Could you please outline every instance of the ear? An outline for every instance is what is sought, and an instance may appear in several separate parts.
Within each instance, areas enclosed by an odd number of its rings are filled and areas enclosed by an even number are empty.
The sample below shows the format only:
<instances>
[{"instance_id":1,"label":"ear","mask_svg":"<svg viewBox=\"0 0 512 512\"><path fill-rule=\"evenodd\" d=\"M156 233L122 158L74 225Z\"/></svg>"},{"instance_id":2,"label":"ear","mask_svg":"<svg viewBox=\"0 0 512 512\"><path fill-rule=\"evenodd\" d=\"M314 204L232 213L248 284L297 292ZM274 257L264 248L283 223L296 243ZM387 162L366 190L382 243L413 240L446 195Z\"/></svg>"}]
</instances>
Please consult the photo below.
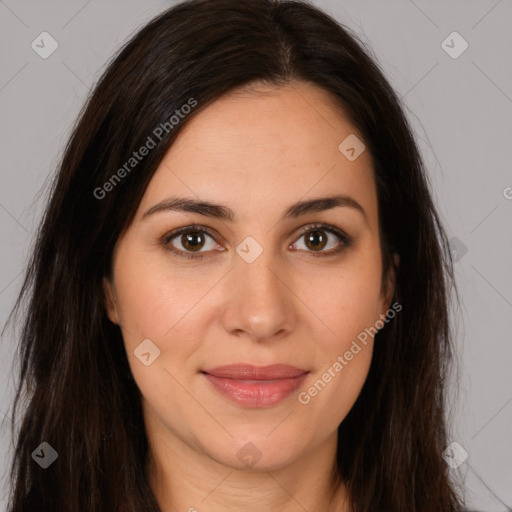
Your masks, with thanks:
<instances>
[{"instance_id":1,"label":"ear","mask_svg":"<svg viewBox=\"0 0 512 512\"><path fill-rule=\"evenodd\" d=\"M119 325L119 316L116 297L115 290L113 284L108 278L103 278L104 305L106 312L107 316L112 323Z\"/></svg>"},{"instance_id":2,"label":"ear","mask_svg":"<svg viewBox=\"0 0 512 512\"><path fill-rule=\"evenodd\" d=\"M395 252L393 255L393 262L394 264L390 266L384 288L382 291L383 300L382 307L382 314L386 315L390 308L394 293L396 284L396 279L397 269L399 268L400 260L399 254Z\"/></svg>"}]
</instances>

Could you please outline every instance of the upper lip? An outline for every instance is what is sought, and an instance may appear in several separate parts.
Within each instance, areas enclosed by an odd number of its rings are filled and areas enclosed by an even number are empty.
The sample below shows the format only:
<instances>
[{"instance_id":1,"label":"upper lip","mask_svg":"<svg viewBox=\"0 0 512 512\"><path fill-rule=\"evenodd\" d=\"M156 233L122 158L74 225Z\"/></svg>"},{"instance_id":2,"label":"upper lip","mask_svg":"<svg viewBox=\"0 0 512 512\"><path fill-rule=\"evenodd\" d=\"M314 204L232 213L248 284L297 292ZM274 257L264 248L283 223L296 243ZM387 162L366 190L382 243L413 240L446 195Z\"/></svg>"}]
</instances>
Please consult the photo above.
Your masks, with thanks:
<instances>
[{"instance_id":1,"label":"upper lip","mask_svg":"<svg viewBox=\"0 0 512 512\"><path fill-rule=\"evenodd\" d=\"M308 372L307 370L301 369L294 366L283 364L277 364L265 366L259 366L248 364L232 364L201 371L216 377L227 378L242 380L271 380L291 378L299 376Z\"/></svg>"}]
</instances>

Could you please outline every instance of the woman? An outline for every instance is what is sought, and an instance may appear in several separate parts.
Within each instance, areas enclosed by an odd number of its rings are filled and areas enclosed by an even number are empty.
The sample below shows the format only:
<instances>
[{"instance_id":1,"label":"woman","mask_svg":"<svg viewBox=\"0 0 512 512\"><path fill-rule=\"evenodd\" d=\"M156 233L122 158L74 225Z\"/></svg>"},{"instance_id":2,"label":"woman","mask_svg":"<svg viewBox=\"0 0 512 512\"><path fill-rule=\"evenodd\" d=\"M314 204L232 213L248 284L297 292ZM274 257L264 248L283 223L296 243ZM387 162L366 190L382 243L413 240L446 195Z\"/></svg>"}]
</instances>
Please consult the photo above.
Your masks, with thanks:
<instances>
[{"instance_id":1,"label":"woman","mask_svg":"<svg viewBox=\"0 0 512 512\"><path fill-rule=\"evenodd\" d=\"M19 300L29 299L20 345L21 371L14 411L22 415L12 472L12 511L301 510L415 512L460 510L460 502L441 454L448 444L443 405L451 344L447 308L453 273L446 237L433 203L422 161L396 94L354 34L314 7L297 1L193 0L176 5L150 22L118 53L93 91L69 140L52 192Z\"/></svg>"}]
</instances>

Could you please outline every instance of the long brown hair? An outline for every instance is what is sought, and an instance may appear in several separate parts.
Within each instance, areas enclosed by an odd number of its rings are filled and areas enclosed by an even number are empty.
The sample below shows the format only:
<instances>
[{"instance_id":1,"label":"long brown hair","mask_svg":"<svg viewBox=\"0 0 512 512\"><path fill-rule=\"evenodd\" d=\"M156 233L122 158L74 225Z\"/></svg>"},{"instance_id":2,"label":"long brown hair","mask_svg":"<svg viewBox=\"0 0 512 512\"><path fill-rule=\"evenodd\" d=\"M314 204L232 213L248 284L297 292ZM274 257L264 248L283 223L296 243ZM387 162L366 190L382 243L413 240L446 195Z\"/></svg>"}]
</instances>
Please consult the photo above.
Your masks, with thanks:
<instances>
[{"instance_id":1,"label":"long brown hair","mask_svg":"<svg viewBox=\"0 0 512 512\"><path fill-rule=\"evenodd\" d=\"M354 512L452 512L461 508L441 454L447 445L444 409L446 380L452 345L448 314L450 289L454 285L452 263L447 240L434 205L422 160L398 97L357 35L318 9L302 1L242 0L190 0L171 7L142 28L113 58L88 99L73 130L51 188L51 195L13 315L17 315L25 302L18 357L19 373L12 418L13 437L18 415L20 423L11 472L13 512L33 510L87 512L160 510L144 473L149 447L143 423L140 394L130 371L120 329L108 320L104 308L103 279L110 276L113 249L122 232L130 223L152 175L181 128L204 107L235 88L262 83L278 86L297 80L309 82L327 91L362 135L374 161L385 277L393 264L392 252L400 254L394 298L404 309L377 334L369 376L352 410L340 425L336 474L348 487ZM57 461L43 470L30 455L45 440L59 453ZM157 145L128 172L118 172L136 149L144 145L152 134ZM168 122L192 97L198 104L176 124Z\"/></svg>"}]
</instances>

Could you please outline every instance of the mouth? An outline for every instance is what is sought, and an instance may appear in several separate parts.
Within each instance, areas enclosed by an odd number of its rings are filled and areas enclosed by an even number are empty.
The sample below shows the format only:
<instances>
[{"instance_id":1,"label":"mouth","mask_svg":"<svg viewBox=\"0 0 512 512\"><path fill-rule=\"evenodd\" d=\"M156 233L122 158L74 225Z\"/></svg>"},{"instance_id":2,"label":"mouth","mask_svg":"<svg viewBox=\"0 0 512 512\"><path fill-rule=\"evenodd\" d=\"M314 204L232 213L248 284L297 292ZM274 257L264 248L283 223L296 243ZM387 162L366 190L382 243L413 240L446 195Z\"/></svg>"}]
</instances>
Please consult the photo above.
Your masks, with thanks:
<instances>
[{"instance_id":1,"label":"mouth","mask_svg":"<svg viewBox=\"0 0 512 512\"><path fill-rule=\"evenodd\" d=\"M251 408L272 406L282 401L298 388L308 375L309 371L288 365L278 364L261 367L248 364L228 365L200 371L218 393L241 406Z\"/></svg>"}]
</instances>

